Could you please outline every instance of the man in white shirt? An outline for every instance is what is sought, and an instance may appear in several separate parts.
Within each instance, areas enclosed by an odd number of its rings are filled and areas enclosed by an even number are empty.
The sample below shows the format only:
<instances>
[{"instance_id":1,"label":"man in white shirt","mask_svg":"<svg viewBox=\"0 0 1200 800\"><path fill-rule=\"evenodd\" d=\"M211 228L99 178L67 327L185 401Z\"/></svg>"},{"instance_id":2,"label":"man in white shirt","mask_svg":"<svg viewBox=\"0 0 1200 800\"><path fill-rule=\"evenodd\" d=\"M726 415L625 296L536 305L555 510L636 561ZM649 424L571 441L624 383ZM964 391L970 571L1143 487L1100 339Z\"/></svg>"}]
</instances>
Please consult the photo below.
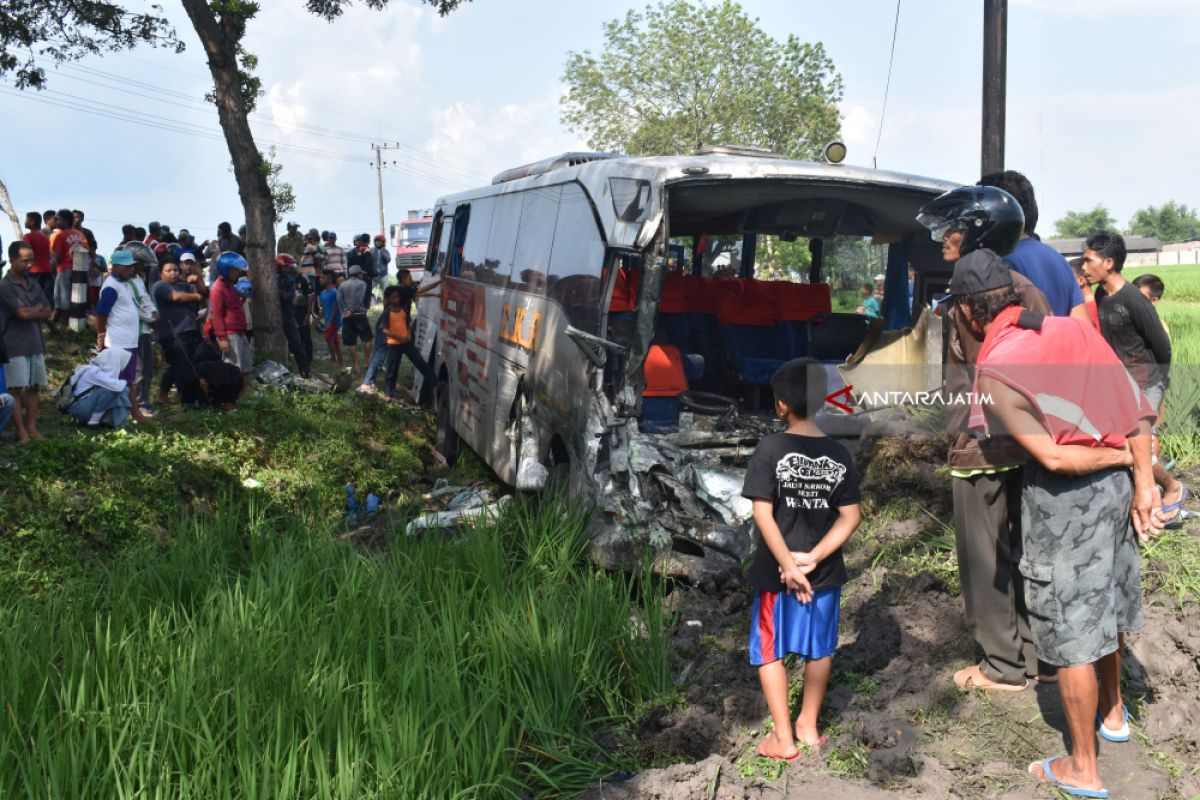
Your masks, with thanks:
<instances>
[{"instance_id":1,"label":"man in white shirt","mask_svg":"<svg viewBox=\"0 0 1200 800\"><path fill-rule=\"evenodd\" d=\"M127 383L132 408L131 417L136 421L144 421L150 416L139 407L136 384L139 338L141 323L139 308L130 282L134 274L134 258L131 252L117 249L110 258L111 272L102 285L96 311L97 348L102 350L108 347L123 349L129 352L131 357L118 377Z\"/></svg>"}]
</instances>

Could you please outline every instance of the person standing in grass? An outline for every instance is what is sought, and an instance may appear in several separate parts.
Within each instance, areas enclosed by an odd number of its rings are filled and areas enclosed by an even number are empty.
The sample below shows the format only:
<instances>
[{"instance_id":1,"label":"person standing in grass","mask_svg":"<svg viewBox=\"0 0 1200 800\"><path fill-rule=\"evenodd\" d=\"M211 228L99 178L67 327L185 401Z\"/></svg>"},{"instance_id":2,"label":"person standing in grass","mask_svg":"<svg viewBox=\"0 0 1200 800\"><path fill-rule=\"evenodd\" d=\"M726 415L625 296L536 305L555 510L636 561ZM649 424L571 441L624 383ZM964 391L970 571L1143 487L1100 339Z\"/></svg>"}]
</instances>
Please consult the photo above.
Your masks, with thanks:
<instances>
[{"instance_id":1,"label":"person standing in grass","mask_svg":"<svg viewBox=\"0 0 1200 800\"><path fill-rule=\"evenodd\" d=\"M51 261L50 239L41 231L42 221L42 215L37 212L27 212L25 219L25 227L27 231L24 235L23 240L30 245L33 250L35 260L30 271L31 277L38 282L47 298L52 298L55 276Z\"/></svg>"},{"instance_id":2,"label":"person standing in grass","mask_svg":"<svg viewBox=\"0 0 1200 800\"><path fill-rule=\"evenodd\" d=\"M373 347L373 333L367 317L368 284L363 280L364 270L359 264L349 267L348 278L337 286L337 302L342 321L344 345L349 350L353 371L357 372L359 368L358 342L362 340L364 349L363 369L370 363Z\"/></svg>"},{"instance_id":3,"label":"person standing in grass","mask_svg":"<svg viewBox=\"0 0 1200 800\"><path fill-rule=\"evenodd\" d=\"M5 354L4 368L6 387L20 408L14 408L14 418L19 442L42 436L37 429L39 399L38 388L48 384L44 357L45 345L40 323L49 320L53 312L49 300L44 294L39 283L30 276L29 272L35 260L34 249L23 240L10 243L7 251L10 269L0 282L0 338Z\"/></svg>"},{"instance_id":4,"label":"person standing in grass","mask_svg":"<svg viewBox=\"0 0 1200 800\"><path fill-rule=\"evenodd\" d=\"M831 660L837 644L841 587L848 579L841 548L861 521L859 487L850 454L844 446L824 436L813 420L828 391L823 365L812 359L795 359L778 368L771 381L776 413L788 428L760 440L748 464L742 495L753 501L756 551L746 576L755 589L749 644L750 664L757 666L763 691L774 722L774 732L759 743L757 752L764 757L793 763L804 753L795 740L812 749L824 743L816 724L830 676ZM805 660L802 708L794 724L790 715L787 672L782 659L790 652Z\"/></svg>"},{"instance_id":5,"label":"person standing in grass","mask_svg":"<svg viewBox=\"0 0 1200 800\"><path fill-rule=\"evenodd\" d=\"M1105 798L1096 763L1096 734L1111 742L1129 742L1128 710L1122 700L1120 682L1123 637L1143 627L1138 541L1162 526L1150 463L1150 424L1155 412L1113 351L1087 320L1048 316L1021 308L1011 273L999 256L983 249L964 257L956 266L950 287L957 311L984 341L977 359L969 428L986 434L995 428L1012 437L1031 457L1024 470L1021 497L1022 554L1020 564L1028 613L1039 659L1056 667L1071 753L1030 763L1028 773L1070 795Z\"/></svg>"},{"instance_id":6,"label":"person standing in grass","mask_svg":"<svg viewBox=\"0 0 1200 800\"><path fill-rule=\"evenodd\" d=\"M1127 253L1123 237L1117 233L1097 232L1088 238L1085 245L1083 270L1089 283L1098 287L1095 294L1101 334L1112 348L1143 392L1157 415L1161 410L1168 385L1171 359L1171 343L1152 303L1140 290L1121 275ZM1155 462L1153 468L1155 483L1162 488L1163 500L1162 512L1168 520L1177 517L1188 497L1188 491L1182 482L1172 478L1163 464ZM1157 427L1152 433L1157 439Z\"/></svg>"},{"instance_id":7,"label":"person standing in grass","mask_svg":"<svg viewBox=\"0 0 1200 800\"><path fill-rule=\"evenodd\" d=\"M336 273L330 269L321 273L321 291L319 295L319 302L323 315L324 329L323 336L328 348L328 356L331 361L335 361L340 369L344 365L340 339L340 330L342 323L342 319L337 300Z\"/></svg>"},{"instance_id":8,"label":"person standing in grass","mask_svg":"<svg viewBox=\"0 0 1200 800\"><path fill-rule=\"evenodd\" d=\"M53 296L54 313L52 320L61 325L65 325L68 321L71 302L71 272L73 268L73 257L76 250L87 250L87 242L82 232L75 229L72 211L68 209L61 209L55 216L56 229L50 239L52 261L57 271L54 279Z\"/></svg>"},{"instance_id":9,"label":"person standing in grass","mask_svg":"<svg viewBox=\"0 0 1200 800\"><path fill-rule=\"evenodd\" d=\"M1157 312L1158 305L1165 293L1165 285L1161 278L1153 274L1147 273L1137 276L1133 281L1134 286L1151 302ZM1159 321L1170 340L1170 334L1169 326L1160 314Z\"/></svg>"},{"instance_id":10,"label":"person standing in grass","mask_svg":"<svg viewBox=\"0 0 1200 800\"><path fill-rule=\"evenodd\" d=\"M946 395L959 400L946 403L946 420L951 440L946 462L950 469L957 559L966 621L982 657L955 673L952 680L958 687L1003 692L1023 691L1032 679L1048 683L1056 679L1053 668L1039 663L1025 607L1023 581L1018 568L1021 546L1020 501L1023 469L1029 455L1007 436L979 437L968 430L969 404L962 400L972 389L974 366L983 341L949 301L942 306L951 319L945 360ZM917 218L942 245L943 260L954 265L963 257L985 248L1003 257L1016 246L1024 228L1024 217L1017 200L998 188L985 186L954 189L925 205ZM1043 292L1010 265L1010 276L1022 306L1046 314L1053 312Z\"/></svg>"},{"instance_id":11,"label":"person standing in grass","mask_svg":"<svg viewBox=\"0 0 1200 800\"><path fill-rule=\"evenodd\" d=\"M199 305L205 301L206 293L201 293L202 282L195 281L189 282L182 278L179 264L169 261L162 266L161 279L152 289L153 297L159 312L156 328L157 337L168 365L161 378L157 401L161 406L169 403L169 391L178 384L181 375L192 369L193 353L202 340L197 319Z\"/></svg>"},{"instance_id":12,"label":"person standing in grass","mask_svg":"<svg viewBox=\"0 0 1200 800\"><path fill-rule=\"evenodd\" d=\"M132 282L135 275L134 254L128 250L118 249L110 257L111 273L102 286L96 312L97 349L114 348L128 351L130 356L116 377L125 382L128 389L131 410L130 415L137 422L149 419L149 415L140 408L136 382L141 322L138 302L135 298Z\"/></svg>"},{"instance_id":13,"label":"person standing in grass","mask_svg":"<svg viewBox=\"0 0 1200 800\"><path fill-rule=\"evenodd\" d=\"M253 358L248 337L249 326L241 298L236 288L239 280L248 272L248 264L238 252L224 251L215 261L218 278L211 287L209 298L209 319L220 351L224 360L237 366L243 377L242 395L248 390L253 369Z\"/></svg>"},{"instance_id":14,"label":"person standing in grass","mask_svg":"<svg viewBox=\"0 0 1200 800\"><path fill-rule=\"evenodd\" d=\"M411 340L409 311L405 308L406 302L410 307L415 288L411 287L388 286L384 294L385 308L381 316L379 327L386 337L387 363L385 382L386 398L393 399L401 358L406 355L413 365L432 386L436 383L436 377L428 364L416 349Z\"/></svg>"},{"instance_id":15,"label":"person standing in grass","mask_svg":"<svg viewBox=\"0 0 1200 800\"><path fill-rule=\"evenodd\" d=\"M1078 257L1070 260L1069 264L1071 266L1084 299L1084 307L1094 328L1099 329L1099 319L1093 289L1089 284L1083 270L1083 257Z\"/></svg>"}]
</instances>

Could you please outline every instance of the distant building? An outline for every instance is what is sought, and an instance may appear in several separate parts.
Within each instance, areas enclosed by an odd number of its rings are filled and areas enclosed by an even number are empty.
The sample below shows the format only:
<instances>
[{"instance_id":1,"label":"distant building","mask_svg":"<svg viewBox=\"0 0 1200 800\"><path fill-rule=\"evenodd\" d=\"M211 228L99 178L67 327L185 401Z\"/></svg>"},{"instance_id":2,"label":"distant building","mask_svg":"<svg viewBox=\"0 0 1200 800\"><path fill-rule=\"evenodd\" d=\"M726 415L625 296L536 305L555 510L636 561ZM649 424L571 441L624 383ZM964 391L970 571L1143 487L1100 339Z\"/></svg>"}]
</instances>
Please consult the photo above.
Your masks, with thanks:
<instances>
[{"instance_id":1,"label":"distant building","mask_svg":"<svg viewBox=\"0 0 1200 800\"><path fill-rule=\"evenodd\" d=\"M1162 263L1192 263L1188 260L1178 261L1179 255L1175 255L1164 260L1160 260L1164 246L1159 238L1135 235L1124 235L1127 253L1126 265L1135 267L1146 266L1156 266ZM1043 241L1068 259L1083 255L1086 238L1068 238L1064 239L1048 239Z\"/></svg>"},{"instance_id":2,"label":"distant building","mask_svg":"<svg viewBox=\"0 0 1200 800\"><path fill-rule=\"evenodd\" d=\"M1124 235L1127 254L1142 253L1156 253L1164 247L1159 238L1134 235ZM1086 238L1067 238L1065 239L1048 239L1043 241L1068 259L1083 255Z\"/></svg>"}]
</instances>

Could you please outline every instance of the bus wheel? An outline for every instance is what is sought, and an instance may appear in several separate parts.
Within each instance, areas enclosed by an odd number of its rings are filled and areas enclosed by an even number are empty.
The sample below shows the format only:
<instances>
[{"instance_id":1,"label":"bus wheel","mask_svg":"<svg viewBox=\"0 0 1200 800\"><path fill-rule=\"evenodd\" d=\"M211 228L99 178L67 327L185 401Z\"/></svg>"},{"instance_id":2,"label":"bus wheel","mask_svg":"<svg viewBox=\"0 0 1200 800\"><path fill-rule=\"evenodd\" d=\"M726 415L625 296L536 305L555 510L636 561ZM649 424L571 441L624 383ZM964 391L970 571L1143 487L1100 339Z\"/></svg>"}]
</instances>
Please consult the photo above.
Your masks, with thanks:
<instances>
[{"instance_id":1,"label":"bus wheel","mask_svg":"<svg viewBox=\"0 0 1200 800\"><path fill-rule=\"evenodd\" d=\"M434 395L436 410L436 431L434 447L441 454L449 467L453 467L457 460L459 448L459 437L452 424L449 403L449 387L447 381L442 381L434 389Z\"/></svg>"}]
</instances>

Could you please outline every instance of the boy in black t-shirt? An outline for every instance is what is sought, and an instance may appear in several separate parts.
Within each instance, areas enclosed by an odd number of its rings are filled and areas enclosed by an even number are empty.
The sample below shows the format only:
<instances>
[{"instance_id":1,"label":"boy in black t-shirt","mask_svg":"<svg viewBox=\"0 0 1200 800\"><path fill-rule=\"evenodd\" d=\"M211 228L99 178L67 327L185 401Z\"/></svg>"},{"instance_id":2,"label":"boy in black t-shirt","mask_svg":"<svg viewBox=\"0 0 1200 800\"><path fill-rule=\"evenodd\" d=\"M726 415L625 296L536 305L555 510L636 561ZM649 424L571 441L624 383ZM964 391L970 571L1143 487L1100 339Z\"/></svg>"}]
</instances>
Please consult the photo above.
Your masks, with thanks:
<instances>
[{"instance_id":1,"label":"boy in black t-shirt","mask_svg":"<svg viewBox=\"0 0 1200 800\"><path fill-rule=\"evenodd\" d=\"M759 677L776 729L758 744L759 755L792 763L803 755L795 740L814 748L825 742L817 729L817 718L829 680L832 654L836 648L841 585L848 580L841 548L860 522L860 491L849 453L841 444L825 437L813 420L828 390L823 365L813 359L795 359L781 366L772 378L777 416L787 425L786 431L762 438L749 462L742 494L753 501L756 552L746 576L755 588L750 635L750 663L759 667ZM791 652L806 660L802 708L793 728L788 701L788 677L782 658Z\"/></svg>"}]
</instances>

